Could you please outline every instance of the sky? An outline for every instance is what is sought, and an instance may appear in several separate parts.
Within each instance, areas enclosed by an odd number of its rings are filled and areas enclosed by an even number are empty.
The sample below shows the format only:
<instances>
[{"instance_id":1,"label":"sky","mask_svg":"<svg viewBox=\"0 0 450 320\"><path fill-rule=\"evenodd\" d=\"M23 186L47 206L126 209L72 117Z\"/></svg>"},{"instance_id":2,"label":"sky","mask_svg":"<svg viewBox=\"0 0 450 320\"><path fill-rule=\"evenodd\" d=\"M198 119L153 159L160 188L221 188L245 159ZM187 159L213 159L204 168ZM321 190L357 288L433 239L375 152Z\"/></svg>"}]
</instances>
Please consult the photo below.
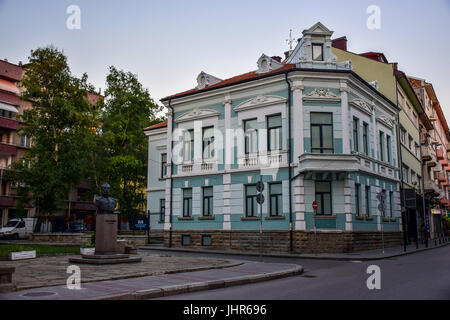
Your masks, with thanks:
<instances>
[{"instance_id":1,"label":"sky","mask_svg":"<svg viewBox=\"0 0 450 320\"><path fill-rule=\"evenodd\" d=\"M223 79L257 69L256 62L262 54L282 56L289 48L286 40L291 29L295 39L301 38L301 32L319 21L335 32L333 38L348 36L348 50L357 53L371 51L383 52L390 62L398 62L400 69L410 75L426 79L433 84L447 119L450 124L450 65L449 60L450 0L413 0L383 1L347 0L335 1L327 0L315 1L219 0L163 1L139 0L122 1L118 0L0 0L0 58L15 63L28 61L30 50L51 44L64 51L68 58L72 72L78 76L86 72L93 85L104 90L106 76L111 65L138 75L139 80L147 88L155 101L172 94L196 87L196 76L202 71ZM370 30L366 23L370 15L366 11L371 4L380 7L380 29ZM66 23L70 15L66 11L71 4L80 7L80 29L68 29Z\"/></svg>"}]
</instances>

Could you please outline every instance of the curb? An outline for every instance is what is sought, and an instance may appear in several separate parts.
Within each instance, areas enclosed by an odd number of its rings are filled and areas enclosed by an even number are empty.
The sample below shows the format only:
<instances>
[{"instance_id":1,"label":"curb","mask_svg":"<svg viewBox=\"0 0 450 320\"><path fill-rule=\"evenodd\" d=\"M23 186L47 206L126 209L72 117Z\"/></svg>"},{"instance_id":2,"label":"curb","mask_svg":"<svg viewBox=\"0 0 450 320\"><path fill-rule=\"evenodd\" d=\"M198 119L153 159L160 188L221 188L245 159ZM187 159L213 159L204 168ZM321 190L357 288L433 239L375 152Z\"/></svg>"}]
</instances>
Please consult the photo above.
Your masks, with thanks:
<instances>
[{"instance_id":1,"label":"curb","mask_svg":"<svg viewBox=\"0 0 450 320\"><path fill-rule=\"evenodd\" d=\"M81 281L81 283L92 283L106 281L122 280L129 279L160 275L164 274L168 274L187 273L200 271L222 269L229 268L239 266L244 264L246 262L238 261L233 262L229 262L228 264L215 266L209 266L199 267L188 269L184 269L165 271L161 272L147 273L141 273L119 276L115 276L107 278L101 279L96 279ZM55 285L47 286L43 285L23 287L17 287L14 292L33 289L40 288L44 288L60 286L62 284L57 284ZM232 259L228 259L229 261L233 261Z\"/></svg>"},{"instance_id":2,"label":"curb","mask_svg":"<svg viewBox=\"0 0 450 320\"><path fill-rule=\"evenodd\" d=\"M302 274L304 270L302 266L295 265L293 268L287 270L253 275L230 278L221 280L215 280L191 283L180 285L175 285L131 292L121 294L98 297L91 298L85 300L143 300L163 297L186 293L210 290L234 286L259 282L283 278L292 276Z\"/></svg>"},{"instance_id":3,"label":"curb","mask_svg":"<svg viewBox=\"0 0 450 320\"><path fill-rule=\"evenodd\" d=\"M388 259L401 256L412 254L444 247L450 245L450 241L433 247L417 249L410 251L392 254L383 256L375 257L361 257L357 256L345 257L330 257L314 255L285 254L281 253L264 253L261 255L265 257L282 258L304 259L319 260L349 261L372 261ZM212 250L208 250L181 248L153 247L149 246L139 247L139 250L158 251L165 251L194 253L213 254L231 255L244 256L260 256L260 254L253 252L231 251Z\"/></svg>"}]
</instances>

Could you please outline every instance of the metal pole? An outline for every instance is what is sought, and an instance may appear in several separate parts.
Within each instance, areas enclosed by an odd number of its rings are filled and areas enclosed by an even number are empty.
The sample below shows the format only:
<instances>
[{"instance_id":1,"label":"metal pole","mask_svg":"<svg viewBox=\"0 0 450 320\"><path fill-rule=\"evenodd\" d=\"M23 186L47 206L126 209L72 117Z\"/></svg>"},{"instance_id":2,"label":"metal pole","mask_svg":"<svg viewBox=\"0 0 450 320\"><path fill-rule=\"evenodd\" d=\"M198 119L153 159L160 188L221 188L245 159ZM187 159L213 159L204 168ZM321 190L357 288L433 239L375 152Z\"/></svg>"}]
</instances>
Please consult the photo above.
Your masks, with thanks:
<instances>
[{"instance_id":1,"label":"metal pole","mask_svg":"<svg viewBox=\"0 0 450 320\"><path fill-rule=\"evenodd\" d=\"M314 220L314 250L316 256L318 254L317 249L317 235L316 220L317 210L314 210L314 218L313 216Z\"/></svg>"},{"instance_id":2,"label":"metal pole","mask_svg":"<svg viewBox=\"0 0 450 320\"><path fill-rule=\"evenodd\" d=\"M384 236L384 225L382 221L381 225L382 239L382 252L384 255L385 251Z\"/></svg>"},{"instance_id":3,"label":"metal pole","mask_svg":"<svg viewBox=\"0 0 450 320\"><path fill-rule=\"evenodd\" d=\"M262 238L263 226L262 222L263 218L262 213L262 201L259 202L261 202L260 205L260 258L262 261ZM260 181L262 184L262 175L260 175ZM262 195L262 192L261 193Z\"/></svg>"},{"instance_id":4,"label":"metal pole","mask_svg":"<svg viewBox=\"0 0 450 320\"><path fill-rule=\"evenodd\" d=\"M151 236L150 235L150 220L151 222L150 215L150 210L147 211L148 221L147 235L148 241L148 245L150 245Z\"/></svg>"}]
</instances>

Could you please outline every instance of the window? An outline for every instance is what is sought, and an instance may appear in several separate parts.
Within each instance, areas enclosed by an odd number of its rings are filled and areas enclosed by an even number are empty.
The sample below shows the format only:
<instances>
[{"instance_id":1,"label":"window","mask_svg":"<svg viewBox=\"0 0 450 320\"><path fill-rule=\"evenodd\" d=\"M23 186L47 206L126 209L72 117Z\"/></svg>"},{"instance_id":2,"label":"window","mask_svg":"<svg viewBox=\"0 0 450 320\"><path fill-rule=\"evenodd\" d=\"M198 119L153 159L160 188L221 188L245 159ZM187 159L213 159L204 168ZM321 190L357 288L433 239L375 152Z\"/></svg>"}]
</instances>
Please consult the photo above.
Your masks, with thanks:
<instances>
[{"instance_id":1,"label":"window","mask_svg":"<svg viewBox=\"0 0 450 320\"><path fill-rule=\"evenodd\" d=\"M353 150L355 151L359 151L359 134L358 130L359 124L359 119L357 118L353 118Z\"/></svg>"},{"instance_id":2,"label":"window","mask_svg":"<svg viewBox=\"0 0 450 320\"><path fill-rule=\"evenodd\" d=\"M21 136L21 146L24 147L29 148L30 146L30 137L26 136Z\"/></svg>"},{"instance_id":3,"label":"window","mask_svg":"<svg viewBox=\"0 0 450 320\"><path fill-rule=\"evenodd\" d=\"M409 167L408 167L404 165L403 166L403 181L407 183L409 183Z\"/></svg>"},{"instance_id":4,"label":"window","mask_svg":"<svg viewBox=\"0 0 450 320\"><path fill-rule=\"evenodd\" d=\"M410 150L412 150L413 140L412 136L408 135L408 146Z\"/></svg>"},{"instance_id":5,"label":"window","mask_svg":"<svg viewBox=\"0 0 450 320\"><path fill-rule=\"evenodd\" d=\"M258 151L258 134L257 123L257 119L252 119L250 120L246 120L244 121L245 141L245 154L253 153L257 153Z\"/></svg>"},{"instance_id":6,"label":"window","mask_svg":"<svg viewBox=\"0 0 450 320\"><path fill-rule=\"evenodd\" d=\"M165 199L160 199L160 211L159 222L164 222L165 220Z\"/></svg>"},{"instance_id":7,"label":"window","mask_svg":"<svg viewBox=\"0 0 450 320\"><path fill-rule=\"evenodd\" d=\"M281 115L273 115L275 116L271 116L267 117L268 139L268 151L281 150L282 148L282 124Z\"/></svg>"},{"instance_id":8,"label":"window","mask_svg":"<svg viewBox=\"0 0 450 320\"><path fill-rule=\"evenodd\" d=\"M189 130L185 131L184 136L184 158L183 156L184 161L192 161L194 158L194 130L190 129L192 130Z\"/></svg>"},{"instance_id":9,"label":"window","mask_svg":"<svg viewBox=\"0 0 450 320\"><path fill-rule=\"evenodd\" d=\"M416 174L414 170L411 170L411 182L413 185L416 181Z\"/></svg>"},{"instance_id":10,"label":"window","mask_svg":"<svg viewBox=\"0 0 450 320\"><path fill-rule=\"evenodd\" d=\"M379 133L379 142L380 156L380 160L383 161L384 161L384 134L381 130Z\"/></svg>"},{"instance_id":11,"label":"window","mask_svg":"<svg viewBox=\"0 0 450 320\"><path fill-rule=\"evenodd\" d=\"M311 121L311 149L312 153L334 153L333 144L333 137L332 114L330 113L310 113Z\"/></svg>"},{"instance_id":12,"label":"window","mask_svg":"<svg viewBox=\"0 0 450 320\"><path fill-rule=\"evenodd\" d=\"M365 196L366 212L366 216L370 217L370 186L366 186L365 189Z\"/></svg>"},{"instance_id":13,"label":"window","mask_svg":"<svg viewBox=\"0 0 450 320\"><path fill-rule=\"evenodd\" d=\"M167 176L167 154L163 153L165 154L161 154L161 176L159 177L163 178Z\"/></svg>"},{"instance_id":14,"label":"window","mask_svg":"<svg viewBox=\"0 0 450 320\"><path fill-rule=\"evenodd\" d=\"M190 235L182 235L182 244L183 246L187 246L190 245Z\"/></svg>"},{"instance_id":15,"label":"window","mask_svg":"<svg viewBox=\"0 0 450 320\"><path fill-rule=\"evenodd\" d=\"M391 137L388 135L386 135L386 139L387 153L387 162L390 163L391 161Z\"/></svg>"},{"instance_id":16,"label":"window","mask_svg":"<svg viewBox=\"0 0 450 320\"><path fill-rule=\"evenodd\" d=\"M283 215L282 214L282 183L272 183L269 185L270 201L270 216L274 217Z\"/></svg>"},{"instance_id":17,"label":"window","mask_svg":"<svg viewBox=\"0 0 450 320\"><path fill-rule=\"evenodd\" d=\"M419 151L419 146L416 142L415 144L415 153L416 157L419 157L420 152Z\"/></svg>"},{"instance_id":18,"label":"window","mask_svg":"<svg viewBox=\"0 0 450 320\"><path fill-rule=\"evenodd\" d=\"M360 184L355 184L355 206L356 216L360 216Z\"/></svg>"},{"instance_id":19,"label":"window","mask_svg":"<svg viewBox=\"0 0 450 320\"><path fill-rule=\"evenodd\" d=\"M208 217L209 217L213 215L213 187L204 187L203 190L203 209L202 207L203 216Z\"/></svg>"},{"instance_id":20,"label":"window","mask_svg":"<svg viewBox=\"0 0 450 320\"><path fill-rule=\"evenodd\" d=\"M393 202L394 200L393 193L391 190L389 193L389 202L390 216L392 219L393 215Z\"/></svg>"},{"instance_id":21,"label":"window","mask_svg":"<svg viewBox=\"0 0 450 320\"><path fill-rule=\"evenodd\" d=\"M211 246L212 244L212 242L211 235L202 235L202 246Z\"/></svg>"},{"instance_id":22,"label":"window","mask_svg":"<svg viewBox=\"0 0 450 320\"><path fill-rule=\"evenodd\" d=\"M321 44L312 44L312 55L313 61L322 61L324 60L323 53L323 45Z\"/></svg>"},{"instance_id":23,"label":"window","mask_svg":"<svg viewBox=\"0 0 450 320\"><path fill-rule=\"evenodd\" d=\"M183 189L183 217L191 217L192 215L192 188L187 188L189 189Z\"/></svg>"},{"instance_id":24,"label":"window","mask_svg":"<svg viewBox=\"0 0 450 320\"><path fill-rule=\"evenodd\" d=\"M386 190L383 190L381 191L384 197L385 200L386 198ZM386 216L385 209L386 211L385 207L384 210L381 214L382 217L385 217Z\"/></svg>"},{"instance_id":25,"label":"window","mask_svg":"<svg viewBox=\"0 0 450 320\"><path fill-rule=\"evenodd\" d=\"M332 211L331 188L331 182L321 182L317 181L316 183L315 181L315 200L318 204L317 215L332 215Z\"/></svg>"},{"instance_id":26,"label":"window","mask_svg":"<svg viewBox=\"0 0 450 320\"><path fill-rule=\"evenodd\" d=\"M257 209L258 207L256 199L257 195L256 185L247 185L245 189L246 197L246 217L256 217L257 215Z\"/></svg>"},{"instance_id":27,"label":"window","mask_svg":"<svg viewBox=\"0 0 450 320\"><path fill-rule=\"evenodd\" d=\"M203 159L209 159L214 158L214 127L206 127L208 128L203 128Z\"/></svg>"},{"instance_id":28,"label":"window","mask_svg":"<svg viewBox=\"0 0 450 320\"><path fill-rule=\"evenodd\" d=\"M406 130L402 128L400 130L400 139L403 144L406 144Z\"/></svg>"},{"instance_id":29,"label":"window","mask_svg":"<svg viewBox=\"0 0 450 320\"><path fill-rule=\"evenodd\" d=\"M363 125L363 152L367 155L369 155L369 151L368 144L369 146L368 135L368 124L364 122Z\"/></svg>"}]
</instances>

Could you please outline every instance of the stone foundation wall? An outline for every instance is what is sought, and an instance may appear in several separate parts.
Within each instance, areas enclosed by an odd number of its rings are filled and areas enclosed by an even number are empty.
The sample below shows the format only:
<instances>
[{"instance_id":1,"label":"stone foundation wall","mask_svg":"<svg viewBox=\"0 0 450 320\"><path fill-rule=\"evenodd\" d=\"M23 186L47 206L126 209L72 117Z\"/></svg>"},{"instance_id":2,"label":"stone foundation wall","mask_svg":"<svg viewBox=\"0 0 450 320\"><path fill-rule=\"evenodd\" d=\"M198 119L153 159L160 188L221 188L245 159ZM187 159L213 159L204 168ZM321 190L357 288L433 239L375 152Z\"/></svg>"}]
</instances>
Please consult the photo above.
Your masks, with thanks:
<instances>
[{"instance_id":1,"label":"stone foundation wall","mask_svg":"<svg viewBox=\"0 0 450 320\"><path fill-rule=\"evenodd\" d=\"M345 253L379 249L382 249L382 239L381 232L375 231L318 231L316 234L312 231L293 231L293 240L294 252L299 253ZM172 247L198 248L222 250L252 251L256 252L260 250L260 238L259 231L206 231L191 231L193 230L181 231L172 231ZM264 231L262 239L263 252L281 253L285 253L289 252L290 246L289 231ZM384 232L384 241L385 248L402 245L402 233L399 231ZM202 235L211 236L211 246L202 246ZM182 235L190 235L190 245L182 245ZM169 231L164 232L164 245L169 247Z\"/></svg>"},{"instance_id":2,"label":"stone foundation wall","mask_svg":"<svg viewBox=\"0 0 450 320\"><path fill-rule=\"evenodd\" d=\"M30 235L30 241L39 242L59 243L76 244L83 246L89 245L91 241L92 234L74 233L34 233ZM126 244L136 248L147 245L148 243L148 239L146 235L119 235L117 236L117 240L122 239L126 240Z\"/></svg>"}]
</instances>

